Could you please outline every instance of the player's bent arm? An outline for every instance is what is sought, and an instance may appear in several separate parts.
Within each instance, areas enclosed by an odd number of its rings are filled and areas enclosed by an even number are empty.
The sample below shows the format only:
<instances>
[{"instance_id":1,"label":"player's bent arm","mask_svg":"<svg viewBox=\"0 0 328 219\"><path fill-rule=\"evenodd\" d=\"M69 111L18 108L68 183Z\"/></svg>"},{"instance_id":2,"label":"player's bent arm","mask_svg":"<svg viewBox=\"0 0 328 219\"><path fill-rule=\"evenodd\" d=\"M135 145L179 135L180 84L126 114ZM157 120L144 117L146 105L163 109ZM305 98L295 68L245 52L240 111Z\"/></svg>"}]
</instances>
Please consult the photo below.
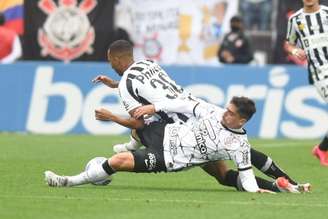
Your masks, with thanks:
<instances>
[{"instance_id":1,"label":"player's bent arm","mask_svg":"<svg viewBox=\"0 0 328 219\"><path fill-rule=\"evenodd\" d=\"M115 119L113 120L112 121L117 123L125 127L132 129L139 129L144 127L144 120L142 119L136 119L131 117L129 118L125 118L115 115Z\"/></svg>"},{"instance_id":2,"label":"player's bent arm","mask_svg":"<svg viewBox=\"0 0 328 219\"><path fill-rule=\"evenodd\" d=\"M104 84L111 88L118 88L119 82L119 81L114 80L108 77L108 76L103 75L99 75L95 77L92 81L94 83L102 82Z\"/></svg>"},{"instance_id":3,"label":"player's bent arm","mask_svg":"<svg viewBox=\"0 0 328 219\"><path fill-rule=\"evenodd\" d=\"M103 82L104 84L111 88L118 88L119 83L120 82L109 78L106 78Z\"/></svg>"},{"instance_id":4,"label":"player's bent arm","mask_svg":"<svg viewBox=\"0 0 328 219\"><path fill-rule=\"evenodd\" d=\"M231 158L237 167L237 168L239 172L239 178L241 182L243 189L248 192L259 192L259 188L254 175L252 168L251 160L250 147L246 138L242 139L244 140L240 139L241 141L238 143L230 145L230 147L237 147L235 151L230 151L230 154ZM243 144L243 147L241 147L241 144Z\"/></svg>"},{"instance_id":5,"label":"player's bent arm","mask_svg":"<svg viewBox=\"0 0 328 219\"><path fill-rule=\"evenodd\" d=\"M293 44L287 41L285 41L284 46L284 50L289 54L294 55L297 50L297 49L296 45Z\"/></svg>"},{"instance_id":6,"label":"player's bent arm","mask_svg":"<svg viewBox=\"0 0 328 219\"><path fill-rule=\"evenodd\" d=\"M134 114L132 114L134 118L139 118L144 115L152 115L156 112L162 111L167 112L183 113L187 113L192 114L196 105L198 104L198 102L193 100L187 99L174 99L172 100L160 101L150 105L147 105L139 107L134 111Z\"/></svg>"},{"instance_id":7,"label":"player's bent arm","mask_svg":"<svg viewBox=\"0 0 328 219\"><path fill-rule=\"evenodd\" d=\"M287 53L295 57L296 57L301 60L305 60L306 58L306 54L304 50L300 48L299 48L295 45L287 41L285 41L284 48Z\"/></svg>"},{"instance_id":8,"label":"player's bent arm","mask_svg":"<svg viewBox=\"0 0 328 219\"><path fill-rule=\"evenodd\" d=\"M192 114L195 106L198 102L193 100L185 99L173 99L171 100L162 101L155 103L154 104L154 105L156 112L161 111L171 112L182 113L188 113Z\"/></svg>"},{"instance_id":9,"label":"player's bent arm","mask_svg":"<svg viewBox=\"0 0 328 219\"><path fill-rule=\"evenodd\" d=\"M102 108L103 109L99 109L95 110L95 116L97 120L104 121L112 121L117 123L125 127L133 129L138 129L143 127L144 126L144 122L143 119L135 119L131 117L129 118L125 118L114 114L110 111Z\"/></svg>"},{"instance_id":10,"label":"player's bent arm","mask_svg":"<svg viewBox=\"0 0 328 219\"><path fill-rule=\"evenodd\" d=\"M254 175L253 171L250 166L250 168L249 169L243 170L239 170L239 175L241 182L243 188L248 192L259 192L260 189L259 188Z\"/></svg>"}]
</instances>

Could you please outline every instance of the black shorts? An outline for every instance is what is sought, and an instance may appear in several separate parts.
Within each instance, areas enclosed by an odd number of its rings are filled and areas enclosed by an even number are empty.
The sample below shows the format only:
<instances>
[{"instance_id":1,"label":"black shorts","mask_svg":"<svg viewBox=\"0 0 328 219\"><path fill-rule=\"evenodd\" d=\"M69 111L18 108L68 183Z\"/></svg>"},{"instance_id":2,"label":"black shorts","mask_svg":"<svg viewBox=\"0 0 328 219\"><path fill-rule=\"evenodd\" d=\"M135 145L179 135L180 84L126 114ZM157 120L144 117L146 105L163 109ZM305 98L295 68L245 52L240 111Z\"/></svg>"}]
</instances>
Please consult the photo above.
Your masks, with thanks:
<instances>
[{"instance_id":1,"label":"black shorts","mask_svg":"<svg viewBox=\"0 0 328 219\"><path fill-rule=\"evenodd\" d=\"M158 122L153 122L148 125L145 125L144 128L136 130L137 134L140 139L141 142L145 147L150 148L155 148L163 145L164 136L165 128L167 122L163 121L156 121Z\"/></svg>"},{"instance_id":2,"label":"black shorts","mask_svg":"<svg viewBox=\"0 0 328 219\"><path fill-rule=\"evenodd\" d=\"M165 127L167 123L163 121L158 122L152 122L151 124L147 125L143 128L137 130L138 138L139 136L141 142L146 148L137 150L132 152L135 161L135 165L134 172L157 172L166 171L165 160L164 162L163 145Z\"/></svg>"}]
</instances>

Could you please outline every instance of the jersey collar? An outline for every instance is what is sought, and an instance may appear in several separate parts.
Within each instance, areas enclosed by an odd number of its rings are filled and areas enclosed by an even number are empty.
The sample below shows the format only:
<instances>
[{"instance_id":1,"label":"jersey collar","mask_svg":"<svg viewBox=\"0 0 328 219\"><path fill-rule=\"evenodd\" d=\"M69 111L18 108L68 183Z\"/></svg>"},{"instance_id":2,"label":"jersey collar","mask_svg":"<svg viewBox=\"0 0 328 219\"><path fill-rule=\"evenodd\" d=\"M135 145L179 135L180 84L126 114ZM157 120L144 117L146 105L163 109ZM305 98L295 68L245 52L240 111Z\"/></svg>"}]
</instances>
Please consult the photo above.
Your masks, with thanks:
<instances>
[{"instance_id":1,"label":"jersey collar","mask_svg":"<svg viewBox=\"0 0 328 219\"><path fill-rule=\"evenodd\" d=\"M221 122L221 125L227 130L235 134L243 135L247 134L245 129L243 128L237 129L233 129L229 128L226 126Z\"/></svg>"}]
</instances>

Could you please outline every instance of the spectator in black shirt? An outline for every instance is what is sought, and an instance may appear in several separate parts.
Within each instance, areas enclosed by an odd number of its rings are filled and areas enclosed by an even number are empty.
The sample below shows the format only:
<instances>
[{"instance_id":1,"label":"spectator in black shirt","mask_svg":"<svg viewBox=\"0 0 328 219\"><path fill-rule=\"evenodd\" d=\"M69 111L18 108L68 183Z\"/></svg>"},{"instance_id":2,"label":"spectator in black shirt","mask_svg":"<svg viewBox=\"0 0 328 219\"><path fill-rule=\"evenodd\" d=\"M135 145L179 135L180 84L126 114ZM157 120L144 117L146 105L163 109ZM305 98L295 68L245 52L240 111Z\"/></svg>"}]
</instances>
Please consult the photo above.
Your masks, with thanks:
<instances>
[{"instance_id":1,"label":"spectator in black shirt","mask_svg":"<svg viewBox=\"0 0 328 219\"><path fill-rule=\"evenodd\" d=\"M245 36L244 32L243 23L242 19L238 16L235 16L231 18L230 23L231 31L227 34L224 37L220 47L218 51L218 57L220 62L232 64L233 63L248 63L253 60L253 52L251 48L249 39Z\"/></svg>"}]
</instances>

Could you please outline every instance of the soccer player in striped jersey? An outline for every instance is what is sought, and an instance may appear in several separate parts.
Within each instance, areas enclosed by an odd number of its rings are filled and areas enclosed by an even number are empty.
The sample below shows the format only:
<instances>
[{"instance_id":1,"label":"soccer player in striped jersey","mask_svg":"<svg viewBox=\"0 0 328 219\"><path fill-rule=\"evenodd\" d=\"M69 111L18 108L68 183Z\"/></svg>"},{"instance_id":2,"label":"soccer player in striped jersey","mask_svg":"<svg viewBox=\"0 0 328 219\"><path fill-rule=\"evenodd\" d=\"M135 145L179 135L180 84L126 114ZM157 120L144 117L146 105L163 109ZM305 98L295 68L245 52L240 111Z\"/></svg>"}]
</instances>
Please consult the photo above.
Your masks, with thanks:
<instances>
[{"instance_id":1,"label":"soccer player in striped jersey","mask_svg":"<svg viewBox=\"0 0 328 219\"><path fill-rule=\"evenodd\" d=\"M145 60L135 62L133 58L133 48L131 44L123 40L119 40L111 44L108 54L108 60L115 71L122 77L120 82L115 81L106 76L97 76L93 82L102 82L112 88L119 88L120 95L124 106L132 117L134 112L138 107L147 104L153 104L177 99L186 101L193 100L202 101L193 97L174 82L160 66L154 62ZM291 183L296 185L298 183L293 180L273 162L271 158L258 151L251 149L251 160L253 165L267 175L273 178L284 177L288 179ZM227 171L224 161L218 164L209 164L202 168L208 173L213 176L221 183L225 185L235 185L236 178L238 173L232 170ZM180 110L178 105L168 104L165 110L157 112L157 117L169 123L180 121L179 122L183 123L189 119L192 113L176 113ZM100 120L109 120L114 121L126 127L130 127L129 120L121 120L109 111L104 109L96 110L96 118ZM139 132L139 136L146 138L149 137Z\"/></svg>"},{"instance_id":2,"label":"soccer player in striped jersey","mask_svg":"<svg viewBox=\"0 0 328 219\"><path fill-rule=\"evenodd\" d=\"M309 80L311 84L313 84L323 99L328 103L328 7L319 4L319 0L303 0L303 8L294 13L289 19L285 46L285 50L290 54L302 60L307 59L308 63ZM321 164L328 167L328 132L319 145L316 145L313 149L312 153L319 159Z\"/></svg>"}]
</instances>

